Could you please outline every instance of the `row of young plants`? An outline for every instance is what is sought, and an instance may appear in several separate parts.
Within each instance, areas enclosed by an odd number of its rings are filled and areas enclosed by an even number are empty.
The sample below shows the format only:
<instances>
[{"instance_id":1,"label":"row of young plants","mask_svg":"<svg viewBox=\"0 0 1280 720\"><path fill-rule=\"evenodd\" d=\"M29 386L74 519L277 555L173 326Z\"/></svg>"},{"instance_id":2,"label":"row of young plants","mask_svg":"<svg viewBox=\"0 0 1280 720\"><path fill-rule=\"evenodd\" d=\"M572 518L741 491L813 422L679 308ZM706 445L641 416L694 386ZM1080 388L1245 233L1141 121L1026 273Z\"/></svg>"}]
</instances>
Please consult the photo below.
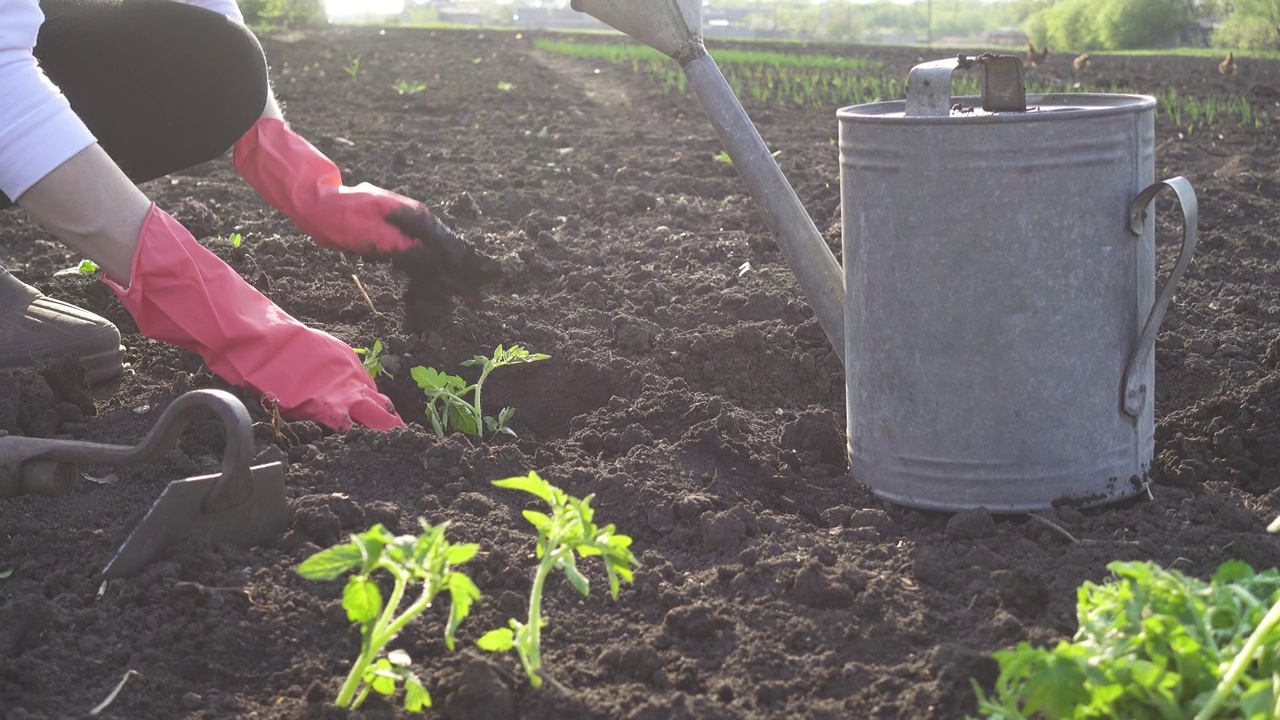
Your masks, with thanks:
<instances>
[{"instance_id":1,"label":"row of young plants","mask_svg":"<svg viewBox=\"0 0 1280 720\"><path fill-rule=\"evenodd\" d=\"M815 108L828 108L901 99L905 96L905 78L886 74L880 61L818 54L794 54L719 48L712 54L731 88L739 97L761 103L787 104ZM1155 92L1160 112L1181 131L1191 133L1229 123L1248 128L1260 128L1270 123L1270 116L1256 112L1245 96L1194 96L1169 88ZM655 79L667 93L686 94L686 79L678 65L665 55L645 45L630 43L587 43L542 39L534 41L537 49L577 58L599 60L626 67ZM1115 83L1097 86L1070 78L1031 78L1027 83L1028 94L1071 93L1131 93L1148 91ZM980 88L976 76L958 75L951 91L956 95L980 95Z\"/></svg>"},{"instance_id":2,"label":"row of young plants","mask_svg":"<svg viewBox=\"0 0 1280 720\"><path fill-rule=\"evenodd\" d=\"M990 694L975 682L978 716L992 720L1072 719L1269 720L1280 718L1280 571L1256 572L1243 562L1225 562L1206 583L1150 562L1114 562L1107 566L1115 579L1101 584L1086 582L1077 590L1077 633L1049 649L1025 643L993 653L1001 671ZM329 580L358 567L343 595L351 620L362 624L362 648L337 700L340 705L356 708L371 691L390 696L404 686L406 708L419 710L431 701L403 650L384 650L407 621L427 607L436 594L448 590L451 600L445 635L447 647L454 648L454 633L480 592L466 576L453 569L475 555L478 545L450 545L444 538L444 526L423 523L423 536L392 538L380 525L344 544L316 554L298 569L306 577ZM590 584L576 567L575 557L602 556L614 599L635 564L627 537L593 524L590 497L580 501L532 474L493 482L497 486L531 493L551 507L550 514L526 509L524 516L538 531L535 574L526 618L482 634L476 645L490 651L515 650L533 687L542 685L540 630L546 621L542 613L543 587L552 571L562 571L576 590L587 596ZM452 430L474 435L512 432L504 425L514 411L507 407L495 418L482 415L480 387L495 368L548 358L516 346L463 362L481 369L474 384L427 367L410 371L429 398L426 414L438 436ZM394 575L397 584L387 604L367 576L379 567ZM421 580L422 596L399 616L391 610L402 600L406 582ZM384 372L378 362L381 342L359 349L372 376ZM1279 519L1268 530L1280 533Z\"/></svg>"},{"instance_id":3,"label":"row of young plants","mask_svg":"<svg viewBox=\"0 0 1280 720\"><path fill-rule=\"evenodd\" d=\"M444 595L449 601L443 636L449 651L456 649L456 631L482 593L460 567L481 550L479 543L453 543L445 537L448 522L432 525L420 518L420 534L395 536L380 524L305 559L296 569L303 578L328 582L348 575L341 599L349 620L360 626L361 647L334 701L340 706L357 710L372 693L390 699L403 691L402 703L409 712L419 712L432 704L430 693L412 666L412 657L403 649L389 647L405 628ZM638 562L630 550L631 537L616 532L615 525L596 525L590 495L580 500L531 472L524 476L495 480L493 486L525 492L545 502L550 512L526 509L521 514L536 530L535 556L538 561L529 596L527 616L509 619L507 626L488 630L475 643L480 649L492 652L515 651L532 687L539 688L545 677L541 648L542 629L548 624L543 608L545 583L554 572L562 572L574 589L588 597L591 583L578 567L578 558L600 557L616 601L622 582L630 582ZM481 403L484 381L499 367L549 359L515 344L508 348L499 345L490 356L478 355L460 364L481 369L475 383L430 367L416 366L409 373L428 398L424 414L440 438L452 430L473 436L515 434L507 425L515 410L507 406L496 417L484 415ZM377 339L370 347L354 347L371 377L392 376L382 365L383 344ZM393 586L385 599L374 573L390 576Z\"/></svg>"},{"instance_id":4,"label":"row of young plants","mask_svg":"<svg viewBox=\"0 0 1280 720\"><path fill-rule=\"evenodd\" d=\"M347 576L342 592L342 604L350 621L360 626L361 647L334 702L350 709L359 708L372 693L393 699L403 688L403 706L416 713L433 704L429 691L412 667L412 659L403 648L389 648L400 632L443 596L449 600L443 635L448 649L456 649L456 633L482 592L460 568L482 549L478 543L453 543L445 537L447 523L432 525L420 519L421 533L395 536L380 524L305 559L295 570L306 579L329 582ZM494 486L525 492L546 503L550 512L526 509L522 515L537 530L536 557L538 561L524 619L510 618L508 626L488 630L477 641L477 647L490 652L515 651L532 687L539 688L546 676L542 663L541 634L548 621L543 611L544 585L553 572L562 572L576 591L588 597L591 583L578 567L577 559L600 557L615 601L622 582L631 582L637 561L630 550L631 538L616 532L614 525L596 525L591 497L575 498L532 472L522 476L493 481ZM390 594L384 597L377 575L388 575L393 582Z\"/></svg>"}]
</instances>

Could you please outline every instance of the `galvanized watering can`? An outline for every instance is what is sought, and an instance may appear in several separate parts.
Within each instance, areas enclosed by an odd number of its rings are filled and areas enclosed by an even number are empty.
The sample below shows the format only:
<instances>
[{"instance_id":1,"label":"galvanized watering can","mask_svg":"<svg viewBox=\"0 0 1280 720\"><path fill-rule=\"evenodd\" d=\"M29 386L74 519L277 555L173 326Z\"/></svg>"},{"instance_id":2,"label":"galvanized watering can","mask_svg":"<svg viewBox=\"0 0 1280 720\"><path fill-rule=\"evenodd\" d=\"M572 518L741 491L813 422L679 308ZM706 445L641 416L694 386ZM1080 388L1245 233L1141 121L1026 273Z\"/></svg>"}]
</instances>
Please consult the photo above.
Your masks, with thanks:
<instances>
[{"instance_id":1,"label":"galvanized watering can","mask_svg":"<svg viewBox=\"0 0 1280 720\"><path fill-rule=\"evenodd\" d=\"M1059 505L1097 506L1136 494L1145 487L1154 447L1154 344L1161 320L1194 250L1197 213L1194 191L1183 177L1154 182L1154 98L1111 94L1025 95L1021 61L1008 56L961 57L918 65L910 74L905 100L845 107L839 113L844 268L840 267L701 41L701 0L573 0L573 5L676 59L763 214L845 369L850 474L886 500L909 506L950 511L981 507L1006 514ZM1181 252L1157 297L1153 200L1164 187L1175 191L1184 220ZM951 97L952 75L958 68L982 73L982 97Z\"/></svg>"}]
</instances>

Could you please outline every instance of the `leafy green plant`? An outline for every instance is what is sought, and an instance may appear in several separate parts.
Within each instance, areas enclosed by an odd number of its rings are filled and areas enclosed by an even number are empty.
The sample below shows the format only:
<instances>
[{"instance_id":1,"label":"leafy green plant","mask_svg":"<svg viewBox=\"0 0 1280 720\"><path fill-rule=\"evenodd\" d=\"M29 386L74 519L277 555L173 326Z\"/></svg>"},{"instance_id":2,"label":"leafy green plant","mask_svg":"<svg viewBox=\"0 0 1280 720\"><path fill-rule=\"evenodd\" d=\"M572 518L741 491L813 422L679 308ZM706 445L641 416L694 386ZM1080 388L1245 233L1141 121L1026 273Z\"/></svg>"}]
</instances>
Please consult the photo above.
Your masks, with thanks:
<instances>
[{"instance_id":1,"label":"leafy green plant","mask_svg":"<svg viewBox=\"0 0 1280 720\"><path fill-rule=\"evenodd\" d=\"M426 90L426 84L412 84L407 81L402 79L393 86L399 95L415 95Z\"/></svg>"},{"instance_id":2,"label":"leafy green plant","mask_svg":"<svg viewBox=\"0 0 1280 720\"><path fill-rule=\"evenodd\" d=\"M549 355L530 352L517 344L506 349L499 344L491 357L477 355L461 364L465 366L481 366L480 376L474 384L468 384L463 378L423 366L411 368L411 376L428 398L425 412L437 436L443 437L450 428L468 435L479 437L486 432L492 435L500 433L516 436L507 424L515 412L514 408L506 407L495 417L484 415L481 407L482 386L492 371L499 367L533 362L548 359Z\"/></svg>"},{"instance_id":3,"label":"leafy green plant","mask_svg":"<svg viewBox=\"0 0 1280 720\"><path fill-rule=\"evenodd\" d=\"M598 556L604 561L612 598L617 599L621 581L632 582L632 567L639 563L630 551L631 538L616 532L613 524L601 528L593 522L594 510L590 507L591 495L579 500L543 479L534 471L525 476L493 481L494 486L528 492L550 505L551 514L525 509L522 514L537 530L536 553L539 563L530 593L527 619L523 623L513 618L509 620L509 627L494 629L484 634L477 642L479 648L493 652L516 651L533 687L540 688L543 678L541 656L541 630L547 623L542 611L545 582L553 570L561 570L573 587L584 596L589 596L590 582L577 568L575 556L582 558Z\"/></svg>"},{"instance_id":4,"label":"leafy green plant","mask_svg":"<svg viewBox=\"0 0 1280 720\"><path fill-rule=\"evenodd\" d=\"M480 548L475 544L452 544L444 538L447 522L432 526L421 520L422 534L393 536L381 523L341 544L320 551L305 559L295 570L304 578L329 582L351 571L341 596L349 619L361 626L361 649L337 697L336 704L353 709L360 707L371 691L390 698L403 685L405 709L415 713L432 704L428 691L410 667L411 660L404 650L383 651L405 626L429 607L440 592L447 592L450 599L449 617L443 635L449 650L455 649L454 633L481 593L468 576L452 568L473 558ZM394 583L386 600L372 574L380 570L390 575ZM420 587L417 598L401 611L400 606L411 584Z\"/></svg>"},{"instance_id":5,"label":"leafy green plant","mask_svg":"<svg viewBox=\"0 0 1280 720\"><path fill-rule=\"evenodd\" d=\"M357 78L360 69L361 59L361 55L349 55L347 64L343 66L344 72L353 80Z\"/></svg>"},{"instance_id":6,"label":"leafy green plant","mask_svg":"<svg viewBox=\"0 0 1280 720\"><path fill-rule=\"evenodd\" d=\"M1265 720L1280 717L1280 573L1273 569L1258 573L1240 560L1222 564L1207 583L1148 562L1114 562L1107 566L1117 579L1102 585L1085 582L1078 590L1077 616L1079 628L1072 641L1063 641L1051 649L1033 647L1024 641L1014 649L993 653L1001 668L991 698L975 685L981 717L1003 720L1109 718L1179 720L1222 718Z\"/></svg>"},{"instance_id":7,"label":"leafy green plant","mask_svg":"<svg viewBox=\"0 0 1280 720\"><path fill-rule=\"evenodd\" d=\"M240 247L243 241L243 236L239 233L232 233L225 238L228 244L235 248Z\"/></svg>"},{"instance_id":8,"label":"leafy green plant","mask_svg":"<svg viewBox=\"0 0 1280 720\"><path fill-rule=\"evenodd\" d=\"M84 275L90 275L96 272L100 269L98 265L91 260L87 259L82 259L78 265L60 270L55 272L53 276L58 276L75 275L79 274Z\"/></svg>"},{"instance_id":9,"label":"leafy green plant","mask_svg":"<svg viewBox=\"0 0 1280 720\"><path fill-rule=\"evenodd\" d=\"M383 345L379 339L376 339L372 347L356 347L352 348L356 354L362 356L362 365L374 380L384 374L391 378L395 378L390 372L386 371L381 362L381 356L383 349Z\"/></svg>"}]
</instances>

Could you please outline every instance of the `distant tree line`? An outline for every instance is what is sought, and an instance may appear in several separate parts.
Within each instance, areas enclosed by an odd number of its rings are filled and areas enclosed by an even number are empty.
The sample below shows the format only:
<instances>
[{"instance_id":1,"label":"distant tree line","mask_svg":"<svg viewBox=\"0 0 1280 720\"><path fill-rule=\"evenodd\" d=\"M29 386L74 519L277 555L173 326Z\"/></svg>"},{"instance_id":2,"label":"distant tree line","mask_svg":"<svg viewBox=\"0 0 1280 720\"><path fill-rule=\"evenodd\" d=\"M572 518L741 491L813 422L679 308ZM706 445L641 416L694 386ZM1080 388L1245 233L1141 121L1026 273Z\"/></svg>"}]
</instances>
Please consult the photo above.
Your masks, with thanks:
<instances>
[{"instance_id":1,"label":"distant tree line","mask_svg":"<svg viewBox=\"0 0 1280 720\"><path fill-rule=\"evenodd\" d=\"M301 27L326 24L327 14L322 0L239 0L239 6L247 24L253 27L271 26L276 27Z\"/></svg>"},{"instance_id":2,"label":"distant tree line","mask_svg":"<svg viewBox=\"0 0 1280 720\"><path fill-rule=\"evenodd\" d=\"M1207 37L1210 43L1223 48L1280 50L1280 0L1012 0L989 2L982 0L918 0L907 5L891 0L831 0L816 4L808 0L713 0L711 7L750 7L742 23L761 35L781 35L827 41L853 42L878 40L927 42L942 38L977 38L1003 27L1019 27L1038 45L1066 51L1151 48L1193 44ZM240 0L241 9L250 25L296 27L326 22L323 0ZM483 4L485 22L509 23L514 0Z\"/></svg>"},{"instance_id":3,"label":"distant tree line","mask_svg":"<svg viewBox=\"0 0 1280 720\"><path fill-rule=\"evenodd\" d=\"M867 2L832 0L818 4L803 0L730 0L712 4L756 7L745 21L754 30L832 41L874 40L877 36L910 37L920 41L956 37L981 38L985 33L1008 26L1021 28L1035 43L1067 51L1154 48L1204 43L1226 48L1280 50L1280 0L1008 0L1004 2L984 2L980 0L917 0L909 5L885 0Z\"/></svg>"},{"instance_id":4,"label":"distant tree line","mask_svg":"<svg viewBox=\"0 0 1280 720\"><path fill-rule=\"evenodd\" d=\"M1154 48L1190 44L1199 36L1203 22L1212 28L1208 36L1211 45L1222 47L1253 49L1280 49L1280 0L1011 0L1016 4L1024 29L1036 41L1054 47L1073 50Z\"/></svg>"}]
</instances>

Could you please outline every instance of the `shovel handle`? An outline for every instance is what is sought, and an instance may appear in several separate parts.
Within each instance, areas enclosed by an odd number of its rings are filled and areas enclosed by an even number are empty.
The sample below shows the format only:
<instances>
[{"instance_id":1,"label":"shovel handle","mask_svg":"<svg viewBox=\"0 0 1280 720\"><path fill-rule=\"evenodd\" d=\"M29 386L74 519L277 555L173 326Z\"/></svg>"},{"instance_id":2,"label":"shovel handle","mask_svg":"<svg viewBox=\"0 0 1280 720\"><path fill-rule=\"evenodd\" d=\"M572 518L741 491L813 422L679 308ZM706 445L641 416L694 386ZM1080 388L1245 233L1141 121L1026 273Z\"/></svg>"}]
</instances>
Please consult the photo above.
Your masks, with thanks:
<instances>
[{"instance_id":1,"label":"shovel handle","mask_svg":"<svg viewBox=\"0 0 1280 720\"><path fill-rule=\"evenodd\" d=\"M226 509L246 500L252 493L250 466L253 444L252 421L246 408L235 396L223 390L205 389L185 393L167 406L147 436L137 446L122 446L80 441L22 438L12 438L22 443L11 445L9 452L21 453L16 463L23 466L40 462L136 465L154 461L173 448L195 412L202 408L214 412L224 425L225 441L221 474L204 499L202 509L207 513Z\"/></svg>"},{"instance_id":2,"label":"shovel handle","mask_svg":"<svg viewBox=\"0 0 1280 720\"><path fill-rule=\"evenodd\" d=\"M1149 185L1131 203L1129 213L1129 231L1141 237L1150 214L1149 208L1156 195L1166 187L1172 189L1178 197L1183 218L1183 239L1178 258L1148 315L1126 367L1122 401L1124 412L1136 418L1143 409L1149 390L1142 378L1146 364L1145 359L1154 345L1158 331L1177 285L1190 262L1197 242L1198 205L1194 190L1186 177L1179 176Z\"/></svg>"}]
</instances>

